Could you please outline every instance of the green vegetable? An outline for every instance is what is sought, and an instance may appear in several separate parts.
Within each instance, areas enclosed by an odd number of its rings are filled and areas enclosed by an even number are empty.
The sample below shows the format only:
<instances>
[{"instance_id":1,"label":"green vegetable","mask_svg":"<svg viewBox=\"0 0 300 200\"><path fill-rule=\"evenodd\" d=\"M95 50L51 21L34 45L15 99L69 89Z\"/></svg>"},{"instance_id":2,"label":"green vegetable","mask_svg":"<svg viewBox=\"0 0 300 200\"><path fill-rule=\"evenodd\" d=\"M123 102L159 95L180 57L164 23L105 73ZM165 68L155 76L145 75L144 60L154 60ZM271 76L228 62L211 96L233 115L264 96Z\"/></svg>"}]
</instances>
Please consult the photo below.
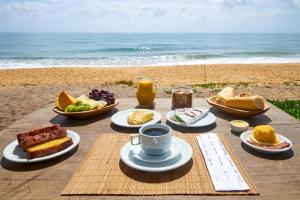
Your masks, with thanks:
<instances>
[{"instance_id":1,"label":"green vegetable","mask_svg":"<svg viewBox=\"0 0 300 200\"><path fill-rule=\"evenodd\" d=\"M87 111L91 109L90 105L88 104L83 103L80 101L76 101L73 105L69 105L66 109L65 112L76 112Z\"/></svg>"}]
</instances>

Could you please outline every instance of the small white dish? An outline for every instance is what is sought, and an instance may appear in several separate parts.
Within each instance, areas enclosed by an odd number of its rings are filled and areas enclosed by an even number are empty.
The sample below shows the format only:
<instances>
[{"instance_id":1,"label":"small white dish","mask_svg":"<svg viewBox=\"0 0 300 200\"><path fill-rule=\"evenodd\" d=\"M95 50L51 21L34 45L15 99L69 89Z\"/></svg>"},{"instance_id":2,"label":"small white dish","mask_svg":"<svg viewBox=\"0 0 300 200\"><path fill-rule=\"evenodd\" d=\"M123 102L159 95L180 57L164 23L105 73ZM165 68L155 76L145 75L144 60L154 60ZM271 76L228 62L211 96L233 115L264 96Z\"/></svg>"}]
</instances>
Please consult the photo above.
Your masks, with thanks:
<instances>
[{"instance_id":1,"label":"small white dish","mask_svg":"<svg viewBox=\"0 0 300 200\"><path fill-rule=\"evenodd\" d=\"M172 141L171 146L168 152L162 155L156 156L150 155L146 153L142 150L141 145L134 145L132 146L132 150L130 151L130 155L137 160L144 162L153 163L158 163L170 161L174 159L179 157L181 153L180 152L177 144L172 137Z\"/></svg>"},{"instance_id":2,"label":"small white dish","mask_svg":"<svg viewBox=\"0 0 300 200\"><path fill-rule=\"evenodd\" d=\"M3 156L8 160L12 162L21 163L29 163L38 162L51 159L57 157L66 153L70 151L76 147L79 143L80 141L80 137L76 132L69 130L67 130L67 135L72 138L73 144L67 148L63 150L53 154L46 156L38 158L28 159L26 154L20 147L17 140L15 140L6 146L3 152Z\"/></svg>"},{"instance_id":3,"label":"small white dish","mask_svg":"<svg viewBox=\"0 0 300 200\"><path fill-rule=\"evenodd\" d=\"M249 123L245 122L247 121L239 120L233 120L231 121L230 122L231 131L232 129L234 132L241 133L242 133L248 130L249 126Z\"/></svg>"},{"instance_id":4,"label":"small white dish","mask_svg":"<svg viewBox=\"0 0 300 200\"><path fill-rule=\"evenodd\" d=\"M241 134L240 137L241 141L246 145L256 151L269 154L273 154L280 153L290 150L292 147L292 142L287 138L279 134L278 135L280 143L285 142L287 142L291 145L287 147L282 149L267 149L260 147L254 145L249 143L248 141L250 141L250 136L252 133L252 129L251 131L247 131Z\"/></svg>"},{"instance_id":5,"label":"small white dish","mask_svg":"<svg viewBox=\"0 0 300 200\"><path fill-rule=\"evenodd\" d=\"M192 157L193 151L192 152L192 147L188 143L183 140L176 137L172 137L172 140L176 143L181 156L178 156L178 159L173 159L168 161L162 162L143 162L136 159L132 157L130 152L133 148L133 145L129 142L125 144L122 148L120 153L121 155L121 159L125 164L134 169L142 171L151 172L162 172L172 170L182 166L186 164Z\"/></svg>"},{"instance_id":6,"label":"small white dish","mask_svg":"<svg viewBox=\"0 0 300 200\"><path fill-rule=\"evenodd\" d=\"M169 111L166 115L167 121L168 121L173 124L180 126L187 127L203 127L208 126L216 122L216 118L215 115L210 112L204 117L201 119L197 121L192 124L187 125L177 122L172 119L173 116L175 111L173 110L171 111Z\"/></svg>"},{"instance_id":7,"label":"small white dish","mask_svg":"<svg viewBox=\"0 0 300 200\"><path fill-rule=\"evenodd\" d=\"M138 128L146 125L158 123L161 119L161 114L158 112L153 110L143 109L127 109L129 110L125 110L118 112L111 117L111 121L116 125L123 127L130 128ZM144 124L138 125L132 125L128 124L127 117L133 112L138 110L146 110L154 113L154 115L152 120Z\"/></svg>"}]
</instances>

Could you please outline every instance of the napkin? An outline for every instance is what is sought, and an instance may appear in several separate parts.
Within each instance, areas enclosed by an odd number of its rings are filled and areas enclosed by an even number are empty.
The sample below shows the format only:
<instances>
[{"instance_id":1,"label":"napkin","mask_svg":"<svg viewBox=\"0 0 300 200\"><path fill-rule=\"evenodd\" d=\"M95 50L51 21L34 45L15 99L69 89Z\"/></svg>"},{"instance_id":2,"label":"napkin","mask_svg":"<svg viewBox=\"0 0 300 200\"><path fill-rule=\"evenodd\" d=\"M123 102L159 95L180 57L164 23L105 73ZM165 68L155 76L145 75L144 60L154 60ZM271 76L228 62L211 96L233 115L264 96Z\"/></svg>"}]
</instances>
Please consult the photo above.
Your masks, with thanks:
<instances>
[{"instance_id":1,"label":"napkin","mask_svg":"<svg viewBox=\"0 0 300 200\"><path fill-rule=\"evenodd\" d=\"M187 125L192 124L199 120L203 118L208 114L209 110L209 108L184 108L180 109L176 109L174 113L174 120L182 124Z\"/></svg>"},{"instance_id":2,"label":"napkin","mask_svg":"<svg viewBox=\"0 0 300 200\"><path fill-rule=\"evenodd\" d=\"M218 135L214 133L209 133L205 134L197 135L197 140L204 158L211 178L215 189L217 192L226 191L244 191L249 190L249 187L241 175L235 164L228 153L220 139Z\"/></svg>"}]
</instances>

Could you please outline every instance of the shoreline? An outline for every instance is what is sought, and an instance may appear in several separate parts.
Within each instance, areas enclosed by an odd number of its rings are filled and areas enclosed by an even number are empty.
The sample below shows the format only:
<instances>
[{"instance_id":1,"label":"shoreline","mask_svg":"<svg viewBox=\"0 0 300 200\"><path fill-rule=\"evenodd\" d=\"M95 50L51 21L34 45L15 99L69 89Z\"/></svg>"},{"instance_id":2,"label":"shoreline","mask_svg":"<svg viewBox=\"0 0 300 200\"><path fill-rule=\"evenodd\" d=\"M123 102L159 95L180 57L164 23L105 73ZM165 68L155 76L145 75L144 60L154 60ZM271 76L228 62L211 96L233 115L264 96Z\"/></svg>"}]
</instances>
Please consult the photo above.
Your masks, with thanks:
<instances>
[{"instance_id":1,"label":"shoreline","mask_svg":"<svg viewBox=\"0 0 300 200\"><path fill-rule=\"evenodd\" d=\"M102 68L137 68L168 67L172 67L189 66L194 67L192 66L197 66L201 65L205 66L216 65L266 65L271 64L269 65L278 64L299 64L300 66L300 58L299 61L284 61L280 62L276 61L272 62L268 61L268 62L220 62L208 62L206 61L202 63L194 62L171 63L167 64L165 63L161 64L145 65L45 65L25 66L13 66L7 67L3 66L2 67L0 63L0 71L3 70L8 70L27 69L39 69L60 68L58 69L65 68L97 68L95 69Z\"/></svg>"}]
</instances>

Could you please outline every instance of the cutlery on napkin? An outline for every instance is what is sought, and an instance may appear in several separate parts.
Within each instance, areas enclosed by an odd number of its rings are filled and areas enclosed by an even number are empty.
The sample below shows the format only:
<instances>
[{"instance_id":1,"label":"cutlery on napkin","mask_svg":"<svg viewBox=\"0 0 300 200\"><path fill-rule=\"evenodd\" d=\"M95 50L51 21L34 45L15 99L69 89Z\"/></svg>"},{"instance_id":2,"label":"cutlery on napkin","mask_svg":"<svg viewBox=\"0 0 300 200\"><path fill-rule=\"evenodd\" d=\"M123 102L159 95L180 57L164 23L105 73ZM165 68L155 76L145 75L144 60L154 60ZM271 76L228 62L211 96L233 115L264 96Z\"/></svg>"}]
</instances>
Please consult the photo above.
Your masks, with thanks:
<instances>
[{"instance_id":1,"label":"cutlery on napkin","mask_svg":"<svg viewBox=\"0 0 300 200\"><path fill-rule=\"evenodd\" d=\"M177 122L181 124L187 125L192 124L199 120L203 118L208 114L209 110L209 108L184 108L180 109L176 109L174 112L174 114L173 119Z\"/></svg>"},{"instance_id":2,"label":"cutlery on napkin","mask_svg":"<svg viewBox=\"0 0 300 200\"><path fill-rule=\"evenodd\" d=\"M218 135L214 133L208 133L206 134L202 134L196 137L205 161L207 167L215 189L217 192L226 191L245 191L249 190L249 186L247 184L244 180L236 166L231 157L225 148Z\"/></svg>"}]
</instances>

